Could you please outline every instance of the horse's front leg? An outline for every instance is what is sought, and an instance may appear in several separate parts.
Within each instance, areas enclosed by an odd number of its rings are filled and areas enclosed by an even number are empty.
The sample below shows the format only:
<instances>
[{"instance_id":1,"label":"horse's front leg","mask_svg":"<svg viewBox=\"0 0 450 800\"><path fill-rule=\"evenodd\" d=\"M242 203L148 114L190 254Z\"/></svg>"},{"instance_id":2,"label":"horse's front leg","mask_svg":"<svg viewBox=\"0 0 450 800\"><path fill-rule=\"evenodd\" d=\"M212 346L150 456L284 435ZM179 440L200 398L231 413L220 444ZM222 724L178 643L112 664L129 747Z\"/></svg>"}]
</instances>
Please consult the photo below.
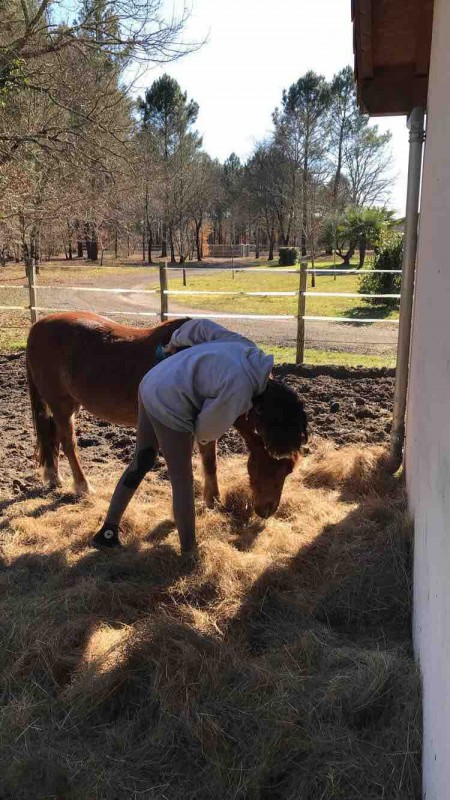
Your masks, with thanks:
<instances>
[{"instance_id":1,"label":"horse's front leg","mask_svg":"<svg viewBox=\"0 0 450 800\"><path fill-rule=\"evenodd\" d=\"M216 441L203 444L199 444L199 450L202 462L204 478L204 497L205 503L208 508L213 508L215 503L220 497L217 479L217 468Z\"/></svg>"}]
</instances>

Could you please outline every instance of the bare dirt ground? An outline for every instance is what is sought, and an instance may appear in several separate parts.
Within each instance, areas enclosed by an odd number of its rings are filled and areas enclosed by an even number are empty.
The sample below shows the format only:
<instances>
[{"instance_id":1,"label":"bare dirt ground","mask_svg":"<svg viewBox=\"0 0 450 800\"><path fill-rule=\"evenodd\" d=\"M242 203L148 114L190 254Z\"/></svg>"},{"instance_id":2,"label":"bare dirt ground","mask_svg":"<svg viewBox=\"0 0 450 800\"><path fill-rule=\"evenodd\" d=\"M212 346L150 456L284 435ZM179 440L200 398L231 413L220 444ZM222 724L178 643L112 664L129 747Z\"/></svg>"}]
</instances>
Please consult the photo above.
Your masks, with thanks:
<instances>
[{"instance_id":1,"label":"bare dirt ground","mask_svg":"<svg viewBox=\"0 0 450 800\"><path fill-rule=\"evenodd\" d=\"M47 308L62 310L88 310L111 316L116 312L130 311L130 319L118 315L117 320L135 324L137 319L144 325L145 318L133 318L131 312L160 312L159 294L140 295L137 290L160 286L156 270L150 267L144 267L138 262L130 262L129 266L113 269L106 267L96 269L95 276L87 276L82 266L77 273L76 261L66 268L63 261L56 271L44 268L38 280L39 288L37 295L38 305ZM398 326L390 321L372 324L355 323L306 322L306 346L315 348L362 354L395 355ZM224 323L234 330L255 340L262 345L278 345L295 348L297 328L296 320L243 320L229 319ZM169 308L172 313L187 314L195 313L214 314L209 308L194 309L187 304L177 303L171 297ZM135 294L89 292L67 288L67 286L94 287L114 289L136 289ZM5 280L12 286L25 283L21 271L10 269ZM226 262L214 263L205 263L205 267L222 269L231 265ZM202 268L196 268L195 274L202 274ZM24 302L26 297L25 291L19 302Z\"/></svg>"},{"instance_id":2,"label":"bare dirt ground","mask_svg":"<svg viewBox=\"0 0 450 800\"><path fill-rule=\"evenodd\" d=\"M314 448L315 438L321 437L340 445L352 443L386 443L389 437L394 379L392 370L357 370L335 367L298 367L287 365L276 368L275 372L298 392L304 401L312 436L310 447ZM26 381L24 353L10 356L0 356L0 455L2 466L0 473L0 496L9 497L13 494L30 493L41 486L33 455L34 442ZM82 460L88 469L104 465L108 472L130 459L134 444L134 431L96 420L83 411L77 421L78 441ZM231 431L220 440L221 454L244 452L243 442L237 432ZM63 475L68 476L68 469L63 458L62 465ZM166 473L162 466L162 477Z\"/></svg>"}]
</instances>

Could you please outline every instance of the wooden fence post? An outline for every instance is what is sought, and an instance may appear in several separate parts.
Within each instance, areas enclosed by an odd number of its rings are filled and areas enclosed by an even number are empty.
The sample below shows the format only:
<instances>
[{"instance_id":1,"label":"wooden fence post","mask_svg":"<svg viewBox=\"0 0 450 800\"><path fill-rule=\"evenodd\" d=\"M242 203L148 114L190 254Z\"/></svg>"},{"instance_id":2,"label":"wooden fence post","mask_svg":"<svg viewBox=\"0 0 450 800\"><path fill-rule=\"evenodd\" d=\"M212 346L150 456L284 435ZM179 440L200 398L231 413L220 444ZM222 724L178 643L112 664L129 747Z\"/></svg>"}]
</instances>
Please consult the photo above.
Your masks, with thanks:
<instances>
[{"instance_id":1,"label":"wooden fence post","mask_svg":"<svg viewBox=\"0 0 450 800\"><path fill-rule=\"evenodd\" d=\"M167 274L166 265L162 263L159 268L160 290L160 303L161 311L160 313L161 321L163 321L167 318L168 314L168 295L164 293L166 292L168 287L167 278Z\"/></svg>"},{"instance_id":2,"label":"wooden fence post","mask_svg":"<svg viewBox=\"0 0 450 800\"><path fill-rule=\"evenodd\" d=\"M305 339L305 322L304 318L306 306L306 298L304 293L307 287L307 279L306 264L301 262L300 267L300 276L298 302L297 325L297 337L296 360L296 364L302 364L304 361Z\"/></svg>"},{"instance_id":3,"label":"wooden fence post","mask_svg":"<svg viewBox=\"0 0 450 800\"><path fill-rule=\"evenodd\" d=\"M33 324L37 321L38 317L38 313L36 309L36 274L35 263L34 258L30 258L26 266L26 270L28 282L29 292L29 302L31 323Z\"/></svg>"}]
</instances>

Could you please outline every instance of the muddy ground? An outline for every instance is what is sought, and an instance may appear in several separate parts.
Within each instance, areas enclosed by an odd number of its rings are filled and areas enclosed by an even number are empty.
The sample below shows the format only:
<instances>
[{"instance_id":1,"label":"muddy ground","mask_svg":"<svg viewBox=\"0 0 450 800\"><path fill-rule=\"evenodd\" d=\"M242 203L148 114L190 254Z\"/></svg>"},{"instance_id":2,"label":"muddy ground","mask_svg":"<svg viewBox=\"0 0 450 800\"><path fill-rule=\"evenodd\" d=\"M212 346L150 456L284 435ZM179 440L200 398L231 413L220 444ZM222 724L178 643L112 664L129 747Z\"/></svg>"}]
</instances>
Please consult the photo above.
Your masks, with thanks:
<instances>
[{"instance_id":1,"label":"muddy ground","mask_svg":"<svg viewBox=\"0 0 450 800\"><path fill-rule=\"evenodd\" d=\"M298 367L283 364L274 371L298 392L303 399L308 416L311 438L309 447L313 449L318 436L332 441L338 445L353 443L387 443L389 438L394 382L393 370L351 369L336 367ZM24 353L10 356L0 356L0 496L7 498L18 494L30 492L41 486L33 455L34 442L27 390ZM83 463L87 468L107 464L115 468L119 462L127 462L133 453L134 431L96 420L83 411L77 421L78 441ZM220 453L244 452L243 440L233 429L220 440ZM62 475L67 475L67 464L62 459ZM162 475L166 472L161 463Z\"/></svg>"}]
</instances>

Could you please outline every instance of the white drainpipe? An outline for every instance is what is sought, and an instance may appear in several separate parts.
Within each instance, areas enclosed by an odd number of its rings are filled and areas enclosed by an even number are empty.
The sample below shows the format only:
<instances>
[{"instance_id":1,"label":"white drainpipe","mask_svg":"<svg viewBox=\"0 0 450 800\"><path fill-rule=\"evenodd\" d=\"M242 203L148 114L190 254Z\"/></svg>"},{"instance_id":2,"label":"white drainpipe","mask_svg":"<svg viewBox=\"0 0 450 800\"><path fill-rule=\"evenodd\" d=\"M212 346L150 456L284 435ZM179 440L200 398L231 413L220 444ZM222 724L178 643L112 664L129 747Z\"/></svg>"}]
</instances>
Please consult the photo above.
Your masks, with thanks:
<instances>
[{"instance_id":1,"label":"white drainpipe","mask_svg":"<svg viewBox=\"0 0 450 800\"><path fill-rule=\"evenodd\" d=\"M390 448L390 454L393 468L398 469L402 462L405 427L405 415L409 368L411 329L417 244L423 144L425 138L424 127L424 108L415 107L408 118L409 138L409 156L406 209L403 256L402 271L402 279L395 390Z\"/></svg>"}]
</instances>

